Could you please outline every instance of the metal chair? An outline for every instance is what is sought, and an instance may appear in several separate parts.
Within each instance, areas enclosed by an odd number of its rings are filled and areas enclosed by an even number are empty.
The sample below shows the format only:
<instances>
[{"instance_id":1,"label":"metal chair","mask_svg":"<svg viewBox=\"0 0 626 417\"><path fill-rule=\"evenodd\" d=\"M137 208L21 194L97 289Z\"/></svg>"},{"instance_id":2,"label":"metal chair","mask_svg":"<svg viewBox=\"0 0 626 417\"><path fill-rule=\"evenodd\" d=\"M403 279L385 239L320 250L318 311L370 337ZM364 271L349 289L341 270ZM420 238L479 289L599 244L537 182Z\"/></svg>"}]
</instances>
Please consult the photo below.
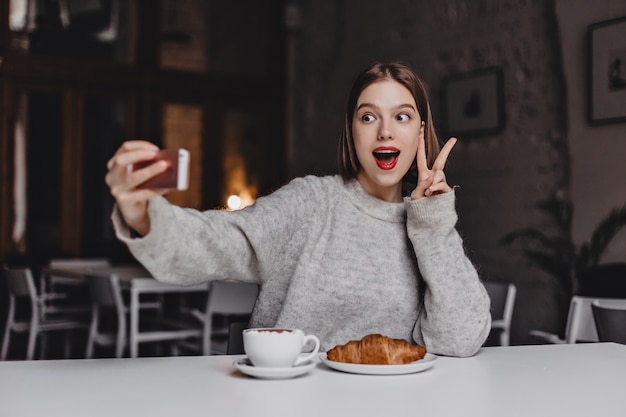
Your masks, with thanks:
<instances>
[{"instance_id":1,"label":"metal chair","mask_svg":"<svg viewBox=\"0 0 626 417\"><path fill-rule=\"evenodd\" d=\"M246 327L251 314L254 308L259 291L258 284L232 280L212 281L208 294L204 311L197 309L191 309L189 313L203 325L202 340L200 345L186 343L180 345L180 347L203 355L220 354L242 350L242 342L237 341L236 333L238 328ZM213 325L216 317L227 318L236 317L235 323L229 323L216 329ZM217 347L212 347L212 341L222 337L227 339L227 347L223 351ZM241 347L236 347L239 342Z\"/></svg>"},{"instance_id":2,"label":"metal chair","mask_svg":"<svg viewBox=\"0 0 626 417\"><path fill-rule=\"evenodd\" d=\"M128 321L129 308L125 302L118 276L115 272L109 275L96 275L87 277L90 291L92 306L92 315L86 354L87 358L93 358L95 346L114 346L116 359L123 357L129 338ZM160 302L141 303L137 308L157 310L153 318L142 315L140 326L150 328L149 335L144 341L149 342L172 342L195 338L200 340L202 335L202 325L193 319L186 320L180 317L171 317L164 313ZM104 330L100 327L102 316L108 312L113 312L114 320L116 325L112 326L113 330ZM173 347L173 355L178 353Z\"/></svg>"},{"instance_id":3,"label":"metal chair","mask_svg":"<svg viewBox=\"0 0 626 417\"><path fill-rule=\"evenodd\" d=\"M45 295L51 301L44 306L43 314L54 313L89 313L91 309L88 304L83 304L84 298L86 291L84 279L73 277L66 277L49 273L44 270L40 276L40 293ZM112 267L110 261L105 258L54 258L49 261L47 269L80 270Z\"/></svg>"},{"instance_id":4,"label":"metal chair","mask_svg":"<svg viewBox=\"0 0 626 417\"><path fill-rule=\"evenodd\" d=\"M90 292L92 307L91 311L92 313L85 358L93 358L94 346L115 346L115 358L121 358L127 343L127 322L126 315L128 310L124 304L120 290L118 277L114 275L112 276L96 276L89 278L88 284ZM101 314L106 310L112 310L116 319L117 329L114 334L109 332L103 332L100 328Z\"/></svg>"},{"instance_id":5,"label":"metal chair","mask_svg":"<svg viewBox=\"0 0 626 417\"><path fill-rule=\"evenodd\" d=\"M234 322L230 324L229 329L227 349L227 354L230 355L242 354L245 353L243 342L243 331L249 327L248 322Z\"/></svg>"},{"instance_id":6,"label":"metal chair","mask_svg":"<svg viewBox=\"0 0 626 417\"><path fill-rule=\"evenodd\" d=\"M10 342L11 332L29 334L26 356L26 360L32 360L39 335L45 332L58 331L67 331L77 329L87 329L86 321L75 318L50 314L45 315L42 313L45 305L49 300L46 294L38 294L32 272L30 268L13 268L3 267L3 274L6 280L9 296L9 308L0 357L1 360L6 360ZM16 319L18 299L27 299L30 304L30 318L23 320ZM66 358L68 355L69 345L66 344ZM44 350L42 346L40 357L43 356Z\"/></svg>"},{"instance_id":7,"label":"metal chair","mask_svg":"<svg viewBox=\"0 0 626 417\"><path fill-rule=\"evenodd\" d=\"M599 342L614 342L622 344L626 344L626 299L619 301L614 301L610 302L597 299L592 302L591 307L598 335Z\"/></svg>"},{"instance_id":8,"label":"metal chair","mask_svg":"<svg viewBox=\"0 0 626 417\"><path fill-rule=\"evenodd\" d=\"M558 344L584 342L598 342L598 336L591 309L591 305L595 300L599 300L603 303L606 302L610 303L614 302L618 302L623 299L593 297L585 297L576 295L571 300L563 339L557 334L547 332L540 330L531 330L529 334L539 338L546 343Z\"/></svg>"},{"instance_id":9,"label":"metal chair","mask_svg":"<svg viewBox=\"0 0 626 417\"><path fill-rule=\"evenodd\" d=\"M487 281L484 285L490 297L491 303L490 309L492 318L491 329L499 332L499 342L501 346L508 346L510 343L510 333L512 317L516 298L516 288L514 284L501 282Z\"/></svg>"},{"instance_id":10,"label":"metal chair","mask_svg":"<svg viewBox=\"0 0 626 417\"><path fill-rule=\"evenodd\" d=\"M211 351L211 339L219 335L228 335L229 329L213 329L213 320L216 315L235 315L250 316L254 308L259 290L258 284L229 280L213 282L209 291L206 308L203 318L203 344L202 349L203 355L209 355L212 353L225 353Z\"/></svg>"}]
</instances>

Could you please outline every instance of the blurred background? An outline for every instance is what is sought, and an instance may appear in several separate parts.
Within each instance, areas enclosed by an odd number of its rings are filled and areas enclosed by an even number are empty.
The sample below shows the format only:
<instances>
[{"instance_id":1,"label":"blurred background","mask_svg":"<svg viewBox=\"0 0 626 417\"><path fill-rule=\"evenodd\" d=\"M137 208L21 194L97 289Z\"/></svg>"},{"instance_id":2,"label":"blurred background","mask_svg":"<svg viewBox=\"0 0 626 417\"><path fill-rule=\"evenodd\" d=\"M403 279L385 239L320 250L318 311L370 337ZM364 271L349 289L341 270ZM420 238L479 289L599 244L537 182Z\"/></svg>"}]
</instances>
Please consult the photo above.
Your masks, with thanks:
<instances>
[{"instance_id":1,"label":"blurred background","mask_svg":"<svg viewBox=\"0 0 626 417\"><path fill-rule=\"evenodd\" d=\"M336 151L346 97L355 74L374 61L403 60L415 69L428 86L435 123L443 142L450 133L460 137L447 166L448 182L461 186L457 191L458 226L470 256L484 280L513 282L518 290L510 343L530 344L529 329L562 332L571 294L583 288L582 273L603 264L626 263L626 230L622 229L626 199L626 89L609 82L611 76L626 80L626 69L609 65L626 55L626 38L598 23L626 16L624 0L571 0L273 0L232 2L205 0L0 0L0 258L43 264L53 257L105 257L121 262L132 260L125 247L115 239L109 218L114 203L104 182L107 161L124 140L142 138L167 148L182 147L191 150L191 189L167 195L173 203L200 209L225 208L229 197L237 196L242 207L297 176L336 174ZM596 98L593 74L605 92ZM588 40L591 33L597 34L597 46Z\"/></svg>"}]
</instances>

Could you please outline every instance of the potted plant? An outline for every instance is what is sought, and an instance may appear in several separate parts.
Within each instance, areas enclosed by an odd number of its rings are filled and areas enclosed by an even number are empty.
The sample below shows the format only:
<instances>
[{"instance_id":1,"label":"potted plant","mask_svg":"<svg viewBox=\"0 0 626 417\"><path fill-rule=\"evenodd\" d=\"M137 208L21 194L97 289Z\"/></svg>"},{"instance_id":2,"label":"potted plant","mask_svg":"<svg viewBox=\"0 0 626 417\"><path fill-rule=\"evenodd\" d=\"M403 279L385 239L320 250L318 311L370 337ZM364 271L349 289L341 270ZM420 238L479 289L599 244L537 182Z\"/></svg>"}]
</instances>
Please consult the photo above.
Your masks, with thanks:
<instances>
[{"instance_id":1,"label":"potted plant","mask_svg":"<svg viewBox=\"0 0 626 417\"><path fill-rule=\"evenodd\" d=\"M578 247L574 244L571 233L573 206L570 201L553 198L538 203L538 208L551 217L556 227L556 233L551 237L543 231L532 227L514 231L502 237L502 243L509 244L519 242L526 257L536 266L555 278L567 299L581 290L593 288L594 274L590 273L599 267L599 262L610 242L626 223L626 205L614 209L603 218L593 231L589 240ZM615 282L615 288L624 288L626 284L626 274L621 282ZM626 263L622 265L626 273ZM616 294L606 294L607 298ZM596 293L594 296L603 296Z\"/></svg>"}]
</instances>

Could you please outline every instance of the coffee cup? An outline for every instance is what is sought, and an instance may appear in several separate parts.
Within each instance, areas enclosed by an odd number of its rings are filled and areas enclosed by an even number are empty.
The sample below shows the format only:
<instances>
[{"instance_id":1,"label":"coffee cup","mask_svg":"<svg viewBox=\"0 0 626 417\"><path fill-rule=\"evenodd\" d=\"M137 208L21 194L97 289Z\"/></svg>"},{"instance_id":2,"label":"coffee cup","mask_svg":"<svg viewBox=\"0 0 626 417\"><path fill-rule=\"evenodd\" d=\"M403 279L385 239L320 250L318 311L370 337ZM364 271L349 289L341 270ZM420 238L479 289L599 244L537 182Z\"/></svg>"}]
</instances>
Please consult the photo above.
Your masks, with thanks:
<instances>
[{"instance_id":1,"label":"coffee cup","mask_svg":"<svg viewBox=\"0 0 626 417\"><path fill-rule=\"evenodd\" d=\"M243 331L243 341L245 353L252 364L257 367L280 368L287 368L301 364L314 358L320 350L320 341L318 337L313 335L305 335L303 331L298 329L272 328L251 328ZM306 354L302 354L302 350L308 342L314 342L314 348L312 352Z\"/></svg>"}]
</instances>

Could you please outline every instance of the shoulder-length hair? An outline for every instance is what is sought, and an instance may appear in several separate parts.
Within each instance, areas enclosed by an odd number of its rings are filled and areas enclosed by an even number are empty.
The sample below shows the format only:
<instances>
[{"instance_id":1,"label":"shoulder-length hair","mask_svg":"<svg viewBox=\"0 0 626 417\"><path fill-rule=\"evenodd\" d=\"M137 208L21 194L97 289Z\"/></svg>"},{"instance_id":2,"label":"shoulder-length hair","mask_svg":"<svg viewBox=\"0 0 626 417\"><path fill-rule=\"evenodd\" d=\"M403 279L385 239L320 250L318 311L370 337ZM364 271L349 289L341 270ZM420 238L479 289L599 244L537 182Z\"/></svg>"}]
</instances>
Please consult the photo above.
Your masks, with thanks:
<instances>
[{"instance_id":1,"label":"shoulder-length hair","mask_svg":"<svg viewBox=\"0 0 626 417\"><path fill-rule=\"evenodd\" d=\"M373 64L361 72L354 81L348 97L343 127L340 136L338 154L339 172L346 179L356 178L361 166L356 154L352 129L352 123L357 102L363 90L373 83L381 80L392 79L406 87L411 93L415 100L420 117L425 124L424 129L424 134L427 162L430 168L440 151L440 146L433 123L427 91L423 83L414 71L406 65L400 62L382 63L378 62ZM403 194L409 193L417 184L417 165L415 160L409 170L403 177Z\"/></svg>"}]
</instances>

